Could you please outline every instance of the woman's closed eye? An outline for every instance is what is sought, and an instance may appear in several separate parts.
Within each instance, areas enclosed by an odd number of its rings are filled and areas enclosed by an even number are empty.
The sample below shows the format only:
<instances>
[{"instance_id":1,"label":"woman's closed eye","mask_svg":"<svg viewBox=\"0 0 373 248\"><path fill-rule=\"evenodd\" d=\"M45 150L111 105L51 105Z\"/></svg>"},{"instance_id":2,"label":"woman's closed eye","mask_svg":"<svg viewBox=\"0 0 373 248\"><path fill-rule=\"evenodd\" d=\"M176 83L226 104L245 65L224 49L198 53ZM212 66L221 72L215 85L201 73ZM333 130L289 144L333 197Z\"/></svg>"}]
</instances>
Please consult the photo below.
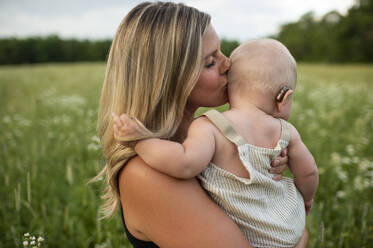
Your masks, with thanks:
<instances>
[{"instance_id":1,"label":"woman's closed eye","mask_svg":"<svg viewBox=\"0 0 373 248\"><path fill-rule=\"evenodd\" d=\"M213 67L216 63L215 59L213 60L206 65L207 68L209 68Z\"/></svg>"}]
</instances>

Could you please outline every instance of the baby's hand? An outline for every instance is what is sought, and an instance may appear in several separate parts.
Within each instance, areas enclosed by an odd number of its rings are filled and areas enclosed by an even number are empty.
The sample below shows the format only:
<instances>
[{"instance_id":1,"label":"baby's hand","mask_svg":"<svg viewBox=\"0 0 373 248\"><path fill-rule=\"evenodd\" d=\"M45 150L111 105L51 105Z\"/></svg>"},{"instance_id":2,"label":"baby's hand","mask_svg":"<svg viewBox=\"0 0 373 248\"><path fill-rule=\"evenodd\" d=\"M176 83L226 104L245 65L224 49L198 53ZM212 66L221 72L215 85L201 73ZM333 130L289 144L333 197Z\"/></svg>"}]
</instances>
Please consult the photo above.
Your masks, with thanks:
<instances>
[{"instance_id":1,"label":"baby's hand","mask_svg":"<svg viewBox=\"0 0 373 248\"><path fill-rule=\"evenodd\" d=\"M151 131L148 130L140 121L125 114L123 114L119 117L116 113L112 113L114 124L113 128L114 130L114 138L121 144L125 146L134 148L137 142L143 138L151 136Z\"/></svg>"},{"instance_id":2,"label":"baby's hand","mask_svg":"<svg viewBox=\"0 0 373 248\"><path fill-rule=\"evenodd\" d=\"M309 201L306 201L305 203L305 207L306 215L308 215L312 208L313 203L313 199Z\"/></svg>"}]
</instances>

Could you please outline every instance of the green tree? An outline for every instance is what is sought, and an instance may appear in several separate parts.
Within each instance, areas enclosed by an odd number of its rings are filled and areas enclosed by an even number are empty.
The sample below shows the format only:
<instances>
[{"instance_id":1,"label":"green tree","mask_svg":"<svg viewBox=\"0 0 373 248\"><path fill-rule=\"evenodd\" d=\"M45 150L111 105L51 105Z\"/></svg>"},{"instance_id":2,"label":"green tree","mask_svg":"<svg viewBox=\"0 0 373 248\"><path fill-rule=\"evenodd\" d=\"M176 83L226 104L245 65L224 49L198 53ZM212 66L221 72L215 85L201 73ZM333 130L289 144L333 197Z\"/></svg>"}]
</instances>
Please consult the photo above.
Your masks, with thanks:
<instances>
[{"instance_id":1,"label":"green tree","mask_svg":"<svg viewBox=\"0 0 373 248\"><path fill-rule=\"evenodd\" d=\"M239 42L234 40L230 40L223 38L221 41L221 50L224 55L228 57L229 57L232 51L238 46L239 46Z\"/></svg>"}]
</instances>

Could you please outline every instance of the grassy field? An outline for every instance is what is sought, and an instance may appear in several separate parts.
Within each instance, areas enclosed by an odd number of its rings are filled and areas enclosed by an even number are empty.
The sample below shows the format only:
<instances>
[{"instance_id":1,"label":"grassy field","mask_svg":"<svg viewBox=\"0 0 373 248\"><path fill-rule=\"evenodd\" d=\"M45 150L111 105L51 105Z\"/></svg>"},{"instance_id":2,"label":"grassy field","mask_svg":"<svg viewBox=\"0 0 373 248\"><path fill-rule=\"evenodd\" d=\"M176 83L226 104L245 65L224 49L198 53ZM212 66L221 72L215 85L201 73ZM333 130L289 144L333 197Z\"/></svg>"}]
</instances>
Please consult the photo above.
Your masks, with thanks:
<instances>
[{"instance_id":1,"label":"grassy field","mask_svg":"<svg viewBox=\"0 0 373 248\"><path fill-rule=\"evenodd\" d=\"M0 247L23 247L23 234L28 232L32 235L41 236L45 239L42 247L131 247L125 237L119 215L108 221L99 220L97 210L101 202L99 195L102 189L101 183L86 185L87 181L97 173L103 165L103 160L95 130L98 100L104 73L104 63L95 64L53 64L45 65L0 67ZM311 235L309 247L373 247L373 65L352 65L300 64L298 70L299 78L290 121L297 127L307 145L316 159L320 174L320 183L313 210L307 218L307 225Z\"/></svg>"}]
</instances>

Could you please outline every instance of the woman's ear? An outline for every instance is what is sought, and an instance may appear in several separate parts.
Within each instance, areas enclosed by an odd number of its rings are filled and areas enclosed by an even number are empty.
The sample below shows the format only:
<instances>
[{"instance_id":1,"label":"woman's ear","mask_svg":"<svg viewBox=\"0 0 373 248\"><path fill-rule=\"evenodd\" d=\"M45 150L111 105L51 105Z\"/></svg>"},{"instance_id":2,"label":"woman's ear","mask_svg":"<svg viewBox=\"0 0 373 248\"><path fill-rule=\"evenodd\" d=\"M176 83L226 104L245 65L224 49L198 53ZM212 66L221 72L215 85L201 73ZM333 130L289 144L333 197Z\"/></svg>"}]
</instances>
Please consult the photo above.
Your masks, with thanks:
<instances>
[{"instance_id":1,"label":"woman's ear","mask_svg":"<svg viewBox=\"0 0 373 248\"><path fill-rule=\"evenodd\" d=\"M278 99L280 99L276 101L276 106L278 111L281 112L282 109L284 105L288 100L293 93L294 91L291 89L287 89L289 90L285 90L287 91L283 93L283 96L276 98Z\"/></svg>"}]
</instances>

